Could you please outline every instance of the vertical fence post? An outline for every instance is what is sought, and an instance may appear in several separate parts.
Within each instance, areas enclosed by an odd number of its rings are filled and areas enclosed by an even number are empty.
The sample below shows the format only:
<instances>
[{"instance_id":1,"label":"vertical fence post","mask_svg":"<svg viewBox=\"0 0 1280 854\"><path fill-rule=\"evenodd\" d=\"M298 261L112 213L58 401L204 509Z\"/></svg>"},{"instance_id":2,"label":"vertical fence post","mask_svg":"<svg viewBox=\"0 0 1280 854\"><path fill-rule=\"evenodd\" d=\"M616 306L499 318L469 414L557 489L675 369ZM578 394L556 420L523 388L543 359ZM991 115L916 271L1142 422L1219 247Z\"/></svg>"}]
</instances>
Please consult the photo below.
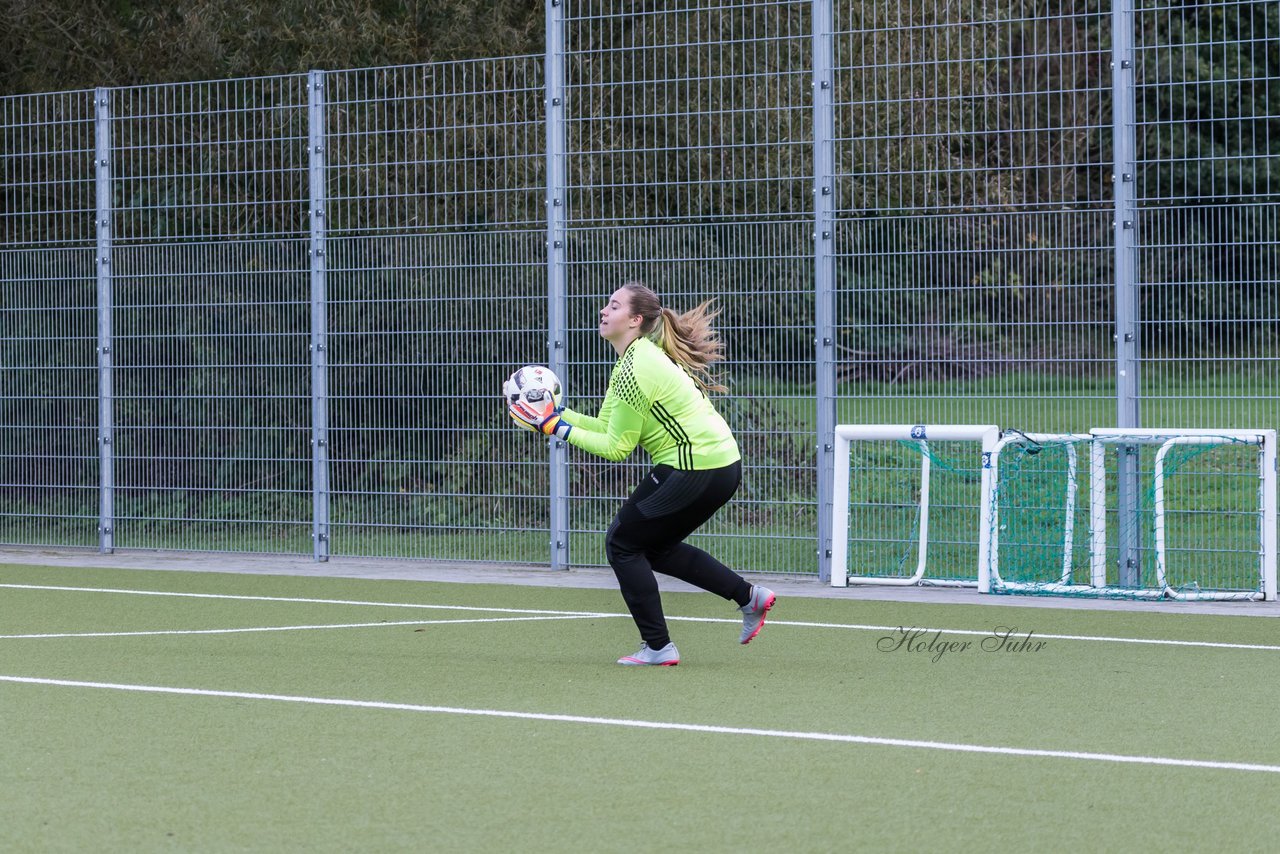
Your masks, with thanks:
<instances>
[{"instance_id":1,"label":"vertical fence post","mask_svg":"<svg viewBox=\"0 0 1280 854\"><path fill-rule=\"evenodd\" d=\"M548 366L564 380L564 350L567 328L567 258L566 235L567 204L565 159L566 143L566 121L564 52L565 48L563 0L547 0L544 71L546 120L546 229L548 309ZM565 441L553 437L550 441L550 520L550 567L556 570L567 569L569 558L568 492L568 451Z\"/></svg>"},{"instance_id":2,"label":"vertical fence post","mask_svg":"<svg viewBox=\"0 0 1280 854\"><path fill-rule=\"evenodd\" d=\"M112 279L112 143L110 90L98 87L95 91L95 202L97 298L98 431L97 438L99 453L99 549L102 554L112 553L114 548L114 497L113 400L112 351L113 337L112 322L113 304Z\"/></svg>"},{"instance_id":3,"label":"vertical fence post","mask_svg":"<svg viewBox=\"0 0 1280 854\"><path fill-rule=\"evenodd\" d=\"M835 217L835 190L833 153L834 121L834 64L832 0L814 0L812 8L813 78L814 235L815 338L817 461L817 543L819 578L823 581L831 579L833 538L832 515L836 413L834 317L835 264L834 259Z\"/></svg>"},{"instance_id":4,"label":"vertical fence post","mask_svg":"<svg viewBox=\"0 0 1280 854\"><path fill-rule=\"evenodd\" d=\"M1135 428L1141 426L1139 408L1136 249L1136 130L1134 44L1134 14L1127 0L1115 0L1111 15L1112 36L1113 154L1114 218L1115 328L1117 428ZM1119 444L1118 449L1118 583L1123 587L1139 586L1141 572L1138 467L1138 446Z\"/></svg>"},{"instance_id":5,"label":"vertical fence post","mask_svg":"<svg viewBox=\"0 0 1280 854\"><path fill-rule=\"evenodd\" d=\"M327 334L327 278L326 237L327 221L325 72L313 69L307 77L308 115L311 333L310 340L312 424L311 428L313 519L313 556L316 561L328 561L330 550Z\"/></svg>"}]
</instances>

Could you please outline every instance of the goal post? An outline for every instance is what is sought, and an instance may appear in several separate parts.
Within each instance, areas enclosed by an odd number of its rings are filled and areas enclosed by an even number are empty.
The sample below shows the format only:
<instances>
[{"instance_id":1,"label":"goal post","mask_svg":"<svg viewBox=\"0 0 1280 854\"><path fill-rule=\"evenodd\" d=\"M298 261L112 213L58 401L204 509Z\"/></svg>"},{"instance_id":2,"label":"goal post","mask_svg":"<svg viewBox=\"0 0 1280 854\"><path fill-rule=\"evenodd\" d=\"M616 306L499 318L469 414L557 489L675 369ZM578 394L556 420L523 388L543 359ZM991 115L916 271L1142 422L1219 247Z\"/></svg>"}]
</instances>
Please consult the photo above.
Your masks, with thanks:
<instances>
[{"instance_id":1,"label":"goal post","mask_svg":"<svg viewBox=\"0 0 1280 854\"><path fill-rule=\"evenodd\" d=\"M997 425L838 425L835 430L831 586L838 587L859 584L977 586L986 593L984 575L990 529L989 519L985 517L991 506L980 497L990 492L987 456L999 439L1000 431ZM914 547L917 553L914 571L904 575L885 565L851 573L849 552L851 459L853 443L886 442L907 444L918 448L916 522L912 534L897 539L905 549ZM929 442L973 443L973 466L980 474L979 492L972 512L977 542L976 555L966 578L933 578L928 572L930 502L933 456L929 450Z\"/></svg>"},{"instance_id":2,"label":"goal post","mask_svg":"<svg viewBox=\"0 0 1280 854\"><path fill-rule=\"evenodd\" d=\"M1015 429L1003 433L989 456L991 489L985 495L990 503L991 532L986 576L988 592L993 583L999 588L1011 586L1000 576L999 549L1001 536L1000 503L1000 459L1006 448L1014 446L1037 455L1045 448L1060 447L1065 450L1065 476L1058 491L1062 498L1061 517L1061 571L1053 583L1064 588L1072 586L1074 567L1076 512L1079 505L1080 462L1076 444L1092 440L1090 434L1068 433L1026 433ZM1104 489L1105 479L1094 476L1090 481L1089 550L1090 585L1099 586L1105 585L1105 544L1099 537L1099 532L1105 530L1105 495L1098 490ZM1100 461L1096 454L1101 446L1091 445L1090 472L1096 475Z\"/></svg>"},{"instance_id":3,"label":"goal post","mask_svg":"<svg viewBox=\"0 0 1280 854\"><path fill-rule=\"evenodd\" d=\"M1097 428L1085 433L1036 433L985 425L841 425L836 428L831 585L839 588L853 584L972 586L984 592L1185 600L1275 600L1277 595L1277 447L1276 430ZM1139 472L1140 495L1132 508L1121 510L1118 499L1121 462ZM1107 534L1127 528L1136 532L1137 549L1125 552L1128 572L1120 572L1121 552Z\"/></svg>"},{"instance_id":4,"label":"goal post","mask_svg":"<svg viewBox=\"0 0 1280 854\"><path fill-rule=\"evenodd\" d=\"M1270 429L1239 430L1147 428L1096 428L1090 432L1096 446L1139 444L1156 447L1150 488L1156 596L1185 601L1235 599L1253 599L1275 601L1277 593L1277 431ZM1249 547L1240 549L1247 559L1249 550L1256 554L1256 589L1199 589L1199 583L1175 584L1173 577L1178 565L1170 558L1169 532L1171 459L1178 449L1207 449L1222 446L1239 446L1255 449L1257 460L1253 476L1257 478L1256 490L1238 489L1256 495L1256 532L1245 535ZM1208 524L1224 528L1229 525L1221 518L1208 520ZM1222 513L1222 507L1203 507L1195 512ZM1246 476L1242 471L1219 476L1237 478ZM1234 509L1227 512L1240 515L1240 511Z\"/></svg>"}]
</instances>

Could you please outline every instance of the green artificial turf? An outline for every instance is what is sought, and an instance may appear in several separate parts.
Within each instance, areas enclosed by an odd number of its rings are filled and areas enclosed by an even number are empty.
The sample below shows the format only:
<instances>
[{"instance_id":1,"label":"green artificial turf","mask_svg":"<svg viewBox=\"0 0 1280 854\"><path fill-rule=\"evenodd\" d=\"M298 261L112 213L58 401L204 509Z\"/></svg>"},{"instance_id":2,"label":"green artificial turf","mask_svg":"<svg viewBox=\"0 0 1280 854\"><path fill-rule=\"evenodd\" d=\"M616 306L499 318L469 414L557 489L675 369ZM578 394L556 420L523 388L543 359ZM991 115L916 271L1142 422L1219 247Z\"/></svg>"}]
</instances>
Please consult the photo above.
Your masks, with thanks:
<instances>
[{"instance_id":1,"label":"green artificial turf","mask_svg":"<svg viewBox=\"0 0 1280 854\"><path fill-rule=\"evenodd\" d=\"M159 596L0 587L0 676L217 692L223 696L0 681L0 719L4 724L0 848L25 851L446 850L491 851L949 850L1260 850L1271 844L1264 814L1280 782L1280 773L829 741L778 734L831 734L963 745L1280 765L1280 749L1270 737L1270 712L1280 704L1280 650L1117 642L1089 637L1274 645L1274 619L1197 615L1184 605L1162 613L958 605L785 597L755 643L739 646L732 606L707 594L666 594L667 612L684 661L677 668L621 668L612 661L635 648L635 631L616 591L280 576L0 566L0 584L71 586L343 602ZM15 634L182 632L177 634L18 638ZM500 609L599 614L581 619ZM1021 649L989 639L1010 628ZM904 643L897 627L932 629ZM715 729L641 728L629 721ZM553 719L484 715L475 712L559 716ZM406 706L321 705L322 700Z\"/></svg>"}]
</instances>

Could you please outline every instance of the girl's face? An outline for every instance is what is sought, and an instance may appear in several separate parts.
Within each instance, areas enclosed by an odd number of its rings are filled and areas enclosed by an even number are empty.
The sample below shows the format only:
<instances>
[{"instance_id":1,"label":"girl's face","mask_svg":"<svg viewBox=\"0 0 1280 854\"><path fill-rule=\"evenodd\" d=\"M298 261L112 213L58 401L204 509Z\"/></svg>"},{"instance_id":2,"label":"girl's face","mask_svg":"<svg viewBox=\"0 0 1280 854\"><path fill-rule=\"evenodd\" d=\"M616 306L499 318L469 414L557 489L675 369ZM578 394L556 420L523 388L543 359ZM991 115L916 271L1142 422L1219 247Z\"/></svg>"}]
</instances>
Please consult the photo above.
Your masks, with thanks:
<instances>
[{"instance_id":1,"label":"girl's face","mask_svg":"<svg viewBox=\"0 0 1280 854\"><path fill-rule=\"evenodd\" d=\"M606 305L600 310L599 333L605 340L615 343L629 340L637 335L643 318L638 314L632 314L630 306L631 300L629 291L624 288L619 288L610 296Z\"/></svg>"}]
</instances>

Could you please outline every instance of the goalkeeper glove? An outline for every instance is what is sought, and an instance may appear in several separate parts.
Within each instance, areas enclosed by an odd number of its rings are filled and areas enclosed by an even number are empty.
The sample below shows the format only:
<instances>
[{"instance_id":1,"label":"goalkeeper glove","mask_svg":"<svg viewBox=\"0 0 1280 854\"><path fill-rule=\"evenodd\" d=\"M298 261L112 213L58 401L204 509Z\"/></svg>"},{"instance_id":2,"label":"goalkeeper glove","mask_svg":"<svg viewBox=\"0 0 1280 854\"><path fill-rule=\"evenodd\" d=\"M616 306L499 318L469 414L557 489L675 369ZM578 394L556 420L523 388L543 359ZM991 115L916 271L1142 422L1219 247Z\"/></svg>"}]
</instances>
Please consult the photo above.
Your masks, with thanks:
<instances>
[{"instance_id":1,"label":"goalkeeper glove","mask_svg":"<svg viewBox=\"0 0 1280 854\"><path fill-rule=\"evenodd\" d=\"M560 416L564 408L555 407L554 402L549 399L539 402L530 402L522 399L509 405L508 411L515 424L521 428L551 436L553 435L562 440L567 438L573 427Z\"/></svg>"}]
</instances>

